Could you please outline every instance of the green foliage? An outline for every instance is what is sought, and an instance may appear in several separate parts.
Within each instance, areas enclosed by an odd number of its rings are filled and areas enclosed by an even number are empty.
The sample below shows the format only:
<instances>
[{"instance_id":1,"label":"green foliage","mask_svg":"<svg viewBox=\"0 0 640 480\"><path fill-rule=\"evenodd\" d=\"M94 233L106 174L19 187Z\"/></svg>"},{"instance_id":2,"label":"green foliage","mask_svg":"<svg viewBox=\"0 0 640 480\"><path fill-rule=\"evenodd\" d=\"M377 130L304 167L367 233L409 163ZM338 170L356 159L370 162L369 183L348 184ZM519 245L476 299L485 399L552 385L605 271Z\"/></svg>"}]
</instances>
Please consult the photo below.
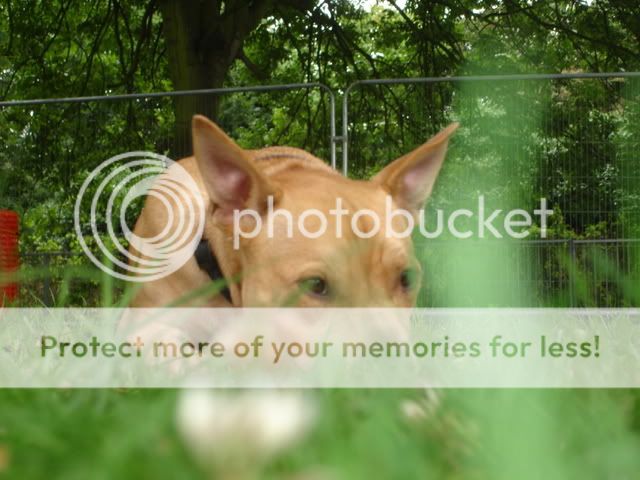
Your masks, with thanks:
<instances>
[{"instance_id":1,"label":"green foliage","mask_svg":"<svg viewBox=\"0 0 640 480\"><path fill-rule=\"evenodd\" d=\"M640 420L640 399L636 391L447 390L442 392L402 391L337 390L316 392L321 418L310 437L261 472L261 478L275 479L302 474L326 474L338 479L392 478L497 479L578 478L633 477L640 467L637 451L640 439L633 429ZM205 478L179 440L175 425L176 391L95 390L87 391L4 391L0 392L0 413L0 445L10 458L4 477L21 479L54 478ZM426 406L432 413L426 418L405 418L402 407L408 402Z\"/></svg>"},{"instance_id":2,"label":"green foliage","mask_svg":"<svg viewBox=\"0 0 640 480\"><path fill-rule=\"evenodd\" d=\"M627 81L483 82L465 86L446 82L407 86L358 88L350 95L350 173L365 178L424 141L450 120L463 122L426 215L470 205L481 192L492 206L535 208L538 197L546 196L554 209L547 237L559 242L540 246L502 242L465 244L427 242L416 245L426 268L421 306L639 306L640 256L637 243L594 245L579 242L603 238L640 236L640 181L637 173L640 115L639 83ZM330 2L273 2L275 8L251 33L226 74L226 86L318 81L340 90L357 79L472 74L639 70L638 2L561 0L553 2L466 0L409 1L400 10L391 2ZM316 467L333 478L634 478L639 470L640 396L634 391L445 391L432 416L408 422L399 409L407 399L425 405L424 392L319 391L319 426L303 444L266 468L262 478L284 478ZM107 158L129 150L148 150L172 156L183 139L175 131L175 103L169 98L0 108L0 208L15 208L22 216L21 306L41 306L48 296L54 306L125 305L133 290L100 273L81 255L27 257L23 254L56 250L80 252L71 221L76 193L89 172ZM181 478L201 475L179 441L174 424L176 391L0 391L0 457L8 452L7 478ZM0 99L26 99L171 90L164 22L155 2L139 0L80 2L10 0L0 4ZM305 148L327 160L329 156L328 97L318 90L224 96L217 112L219 123L246 148L284 143ZM197 97L198 111L210 111L211 97ZM103 231L107 219L98 218Z\"/></svg>"}]
</instances>

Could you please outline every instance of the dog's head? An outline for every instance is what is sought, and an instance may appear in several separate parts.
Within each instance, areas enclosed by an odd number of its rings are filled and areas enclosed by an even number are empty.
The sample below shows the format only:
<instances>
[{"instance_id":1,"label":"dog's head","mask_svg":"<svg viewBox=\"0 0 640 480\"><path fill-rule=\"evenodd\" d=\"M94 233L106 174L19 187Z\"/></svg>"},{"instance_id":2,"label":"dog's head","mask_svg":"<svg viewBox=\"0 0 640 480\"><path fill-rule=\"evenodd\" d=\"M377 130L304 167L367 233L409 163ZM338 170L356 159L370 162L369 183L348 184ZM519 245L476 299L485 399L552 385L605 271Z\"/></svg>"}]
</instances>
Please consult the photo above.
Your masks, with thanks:
<instances>
[{"instance_id":1,"label":"dog's head","mask_svg":"<svg viewBox=\"0 0 640 480\"><path fill-rule=\"evenodd\" d=\"M421 273L407 230L430 194L445 157L448 142L457 125L451 125L428 142L390 164L369 181L352 180L341 176L314 157L298 149L265 149L257 151L243 150L206 118L197 115L192 123L195 156L204 186L214 206L211 223L224 230L233 251L215 252L219 255L233 255L239 272L232 272L239 280L236 291L245 306L311 306L315 307L372 306L408 307L415 304Z\"/></svg>"}]
</instances>

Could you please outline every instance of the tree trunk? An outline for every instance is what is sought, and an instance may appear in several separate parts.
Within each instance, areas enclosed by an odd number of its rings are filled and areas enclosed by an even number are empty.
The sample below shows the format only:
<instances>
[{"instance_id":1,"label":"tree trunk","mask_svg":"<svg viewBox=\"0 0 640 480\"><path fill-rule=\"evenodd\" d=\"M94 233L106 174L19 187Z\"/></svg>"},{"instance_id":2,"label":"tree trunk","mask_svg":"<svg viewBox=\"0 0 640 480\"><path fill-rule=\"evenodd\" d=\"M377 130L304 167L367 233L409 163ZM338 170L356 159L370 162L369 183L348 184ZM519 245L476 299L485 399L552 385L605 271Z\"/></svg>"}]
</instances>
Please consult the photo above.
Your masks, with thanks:
<instances>
[{"instance_id":1,"label":"tree trunk","mask_svg":"<svg viewBox=\"0 0 640 480\"><path fill-rule=\"evenodd\" d=\"M164 33L167 49L170 75L173 83L174 90L189 90L222 87L228 71L235 59L242 55L242 44L246 38L273 9L275 0L160 0L160 8L164 23ZM204 114L215 121L220 101L220 95L188 95L174 98L176 125L171 154L177 159L192 154L191 135L191 117L197 113ZM289 0L281 4L289 4L301 11L312 6L311 0Z\"/></svg>"},{"instance_id":2,"label":"tree trunk","mask_svg":"<svg viewBox=\"0 0 640 480\"><path fill-rule=\"evenodd\" d=\"M228 70L237 52L229 50L229 44L223 36L218 0L162 0L160 6L164 22L164 32L167 49L169 71L174 90L192 90L222 87ZM196 112L212 119L216 118L220 99L219 95L190 95L174 97L175 119L175 128L171 151L172 158L178 159L192 154L191 135L191 119Z\"/></svg>"}]
</instances>

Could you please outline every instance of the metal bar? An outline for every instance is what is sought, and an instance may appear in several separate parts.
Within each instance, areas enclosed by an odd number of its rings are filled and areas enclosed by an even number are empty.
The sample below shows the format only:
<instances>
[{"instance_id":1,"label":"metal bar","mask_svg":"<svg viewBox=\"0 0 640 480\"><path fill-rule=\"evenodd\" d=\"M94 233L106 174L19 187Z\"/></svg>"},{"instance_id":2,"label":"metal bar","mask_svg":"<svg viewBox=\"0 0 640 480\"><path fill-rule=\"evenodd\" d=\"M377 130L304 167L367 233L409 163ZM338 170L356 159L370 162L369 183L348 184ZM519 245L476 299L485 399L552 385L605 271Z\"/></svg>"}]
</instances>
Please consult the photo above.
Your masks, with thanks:
<instances>
[{"instance_id":1,"label":"metal bar","mask_svg":"<svg viewBox=\"0 0 640 480\"><path fill-rule=\"evenodd\" d=\"M345 93L354 86L358 85L379 84L400 84L423 83L455 82L474 81L501 81L530 80L571 79L615 78L640 77L640 72L598 72L596 73L578 73L556 74L524 74L502 75L486 75L464 76L430 77L398 78L357 80L350 84Z\"/></svg>"},{"instance_id":2,"label":"metal bar","mask_svg":"<svg viewBox=\"0 0 640 480\"><path fill-rule=\"evenodd\" d=\"M640 238L625 238L623 239L577 239L572 241L576 244L605 244L626 243L640 243Z\"/></svg>"},{"instance_id":3,"label":"metal bar","mask_svg":"<svg viewBox=\"0 0 640 480\"><path fill-rule=\"evenodd\" d=\"M576 245L574 240L570 238L568 245L569 254L571 263L571 268L577 269L576 260ZM570 307L577 307L576 300L575 287L574 282L575 284L575 278L569 278L569 289Z\"/></svg>"},{"instance_id":4,"label":"metal bar","mask_svg":"<svg viewBox=\"0 0 640 480\"><path fill-rule=\"evenodd\" d=\"M339 140L336 136L336 107L335 94L327 85L317 82L311 83L297 83L273 85L239 87L219 88L165 92L139 93L102 96L69 97L49 99L16 100L6 101L0 101L0 108L35 105L41 105L71 103L100 102L154 98L177 97L196 95L218 94L223 95L237 93L262 92L280 91L317 88L326 92L330 99L330 146L331 164L334 169L336 168L336 144Z\"/></svg>"},{"instance_id":5,"label":"metal bar","mask_svg":"<svg viewBox=\"0 0 640 480\"><path fill-rule=\"evenodd\" d=\"M640 243L640 238L595 239L543 239L521 240L514 240L506 239L465 239L464 242L470 244L481 244L484 246L491 244L509 243L511 245L517 244L522 245L552 245L570 243L577 245L584 244L592 244L596 245L605 244L617 244ZM72 256L83 256L85 253L68 251L47 251L43 252L33 252L21 253L21 257L25 258L32 257ZM457 240L447 240L431 239L424 242L417 241L420 244L444 244L459 241Z\"/></svg>"},{"instance_id":6,"label":"metal bar","mask_svg":"<svg viewBox=\"0 0 640 480\"><path fill-rule=\"evenodd\" d=\"M16 100L0 102L0 107L5 107L65 103L71 103L94 102L111 101L133 99L140 99L164 97L176 97L193 95L216 94L225 94L249 92L260 92L318 88L322 89L331 95L334 95L329 87L320 83L293 83L289 84L258 86L238 87L175 91L166 92L141 93L100 96L72 97L48 99Z\"/></svg>"},{"instance_id":7,"label":"metal bar","mask_svg":"<svg viewBox=\"0 0 640 480\"><path fill-rule=\"evenodd\" d=\"M342 172L345 177L349 176L348 175L348 102L349 94L354 87L359 84L353 83L348 86L343 95L342 118Z\"/></svg>"},{"instance_id":8,"label":"metal bar","mask_svg":"<svg viewBox=\"0 0 640 480\"><path fill-rule=\"evenodd\" d=\"M517 240L509 238L504 238L500 239L496 238L486 238L482 239L478 238L456 239L439 239L435 238L431 239L415 240L417 244L422 245L444 244L465 242L465 244L474 245L480 245L484 246L491 245L502 245L506 244L513 245L536 245L559 244L569 243L570 239L543 239L521 240Z\"/></svg>"},{"instance_id":9,"label":"metal bar","mask_svg":"<svg viewBox=\"0 0 640 480\"><path fill-rule=\"evenodd\" d=\"M54 303L53 295L51 289L51 277L48 275L46 275L43 280L42 295L42 300L46 308L47 307L52 307ZM45 254L44 259L44 263L45 269L49 270L51 257Z\"/></svg>"},{"instance_id":10,"label":"metal bar","mask_svg":"<svg viewBox=\"0 0 640 480\"><path fill-rule=\"evenodd\" d=\"M45 252L37 252L21 253L21 257L27 258L30 257L40 257L63 256L82 256L85 254L80 252L60 251L49 251Z\"/></svg>"},{"instance_id":11,"label":"metal bar","mask_svg":"<svg viewBox=\"0 0 640 480\"><path fill-rule=\"evenodd\" d=\"M382 79L377 79L357 80L350 84L345 90L343 96L342 125L342 168L344 176L348 176L348 99L349 95L354 88L361 85L417 84L424 83L458 82L481 81L505 81L528 80L574 79L621 78L636 78L640 77L640 72L605 72L603 73L579 73L557 74L530 74L496 75L457 76L439 77L392 78Z\"/></svg>"},{"instance_id":12,"label":"metal bar","mask_svg":"<svg viewBox=\"0 0 640 480\"><path fill-rule=\"evenodd\" d=\"M338 140L336 137L336 107L335 96L333 92L327 87L327 91L330 98L330 149L331 165L334 170L336 169L336 143Z\"/></svg>"}]
</instances>

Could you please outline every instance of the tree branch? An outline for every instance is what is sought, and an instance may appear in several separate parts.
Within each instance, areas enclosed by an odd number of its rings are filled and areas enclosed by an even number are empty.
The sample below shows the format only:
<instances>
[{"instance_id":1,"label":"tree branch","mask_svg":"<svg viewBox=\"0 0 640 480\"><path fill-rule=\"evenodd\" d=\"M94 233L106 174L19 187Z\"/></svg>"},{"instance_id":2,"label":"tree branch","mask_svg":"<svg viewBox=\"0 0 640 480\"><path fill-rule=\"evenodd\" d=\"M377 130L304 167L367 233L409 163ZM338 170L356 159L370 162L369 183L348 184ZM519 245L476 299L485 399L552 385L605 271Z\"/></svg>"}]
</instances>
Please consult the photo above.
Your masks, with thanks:
<instances>
[{"instance_id":1,"label":"tree branch","mask_svg":"<svg viewBox=\"0 0 640 480\"><path fill-rule=\"evenodd\" d=\"M256 79L261 81L265 81L269 78L267 74L261 68L248 58L244 50L240 49L239 53L237 54L237 58L243 62L243 63Z\"/></svg>"}]
</instances>

